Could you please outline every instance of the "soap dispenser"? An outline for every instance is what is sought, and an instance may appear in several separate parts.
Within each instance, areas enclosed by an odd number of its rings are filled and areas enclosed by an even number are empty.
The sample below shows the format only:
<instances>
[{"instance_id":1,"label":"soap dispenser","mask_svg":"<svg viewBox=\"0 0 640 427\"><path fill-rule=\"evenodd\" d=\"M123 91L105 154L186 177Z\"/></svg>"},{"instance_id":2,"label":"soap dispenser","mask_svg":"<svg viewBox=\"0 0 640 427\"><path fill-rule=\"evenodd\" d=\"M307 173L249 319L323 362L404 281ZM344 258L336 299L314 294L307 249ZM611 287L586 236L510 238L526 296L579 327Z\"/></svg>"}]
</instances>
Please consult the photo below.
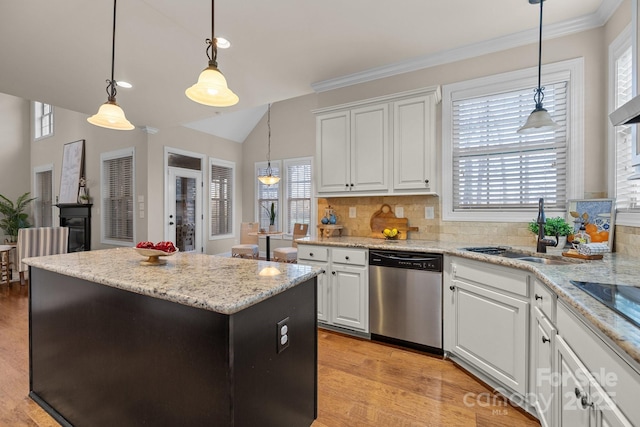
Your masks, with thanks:
<instances>
[{"instance_id":1,"label":"soap dispenser","mask_svg":"<svg viewBox=\"0 0 640 427\"><path fill-rule=\"evenodd\" d=\"M591 238L589 234L586 232L585 224L583 221L580 226L580 228L578 232L574 234L574 239L573 243L582 244L587 244L591 242Z\"/></svg>"}]
</instances>

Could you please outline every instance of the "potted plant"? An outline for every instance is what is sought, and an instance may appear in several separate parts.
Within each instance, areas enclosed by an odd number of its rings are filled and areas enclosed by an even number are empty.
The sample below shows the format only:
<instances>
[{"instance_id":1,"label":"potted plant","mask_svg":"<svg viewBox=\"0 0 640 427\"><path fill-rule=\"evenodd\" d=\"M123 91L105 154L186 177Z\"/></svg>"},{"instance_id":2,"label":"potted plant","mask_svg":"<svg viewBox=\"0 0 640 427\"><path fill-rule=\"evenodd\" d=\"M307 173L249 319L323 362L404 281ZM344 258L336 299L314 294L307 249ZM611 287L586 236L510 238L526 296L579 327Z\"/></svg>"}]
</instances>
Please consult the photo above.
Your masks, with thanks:
<instances>
[{"instance_id":1,"label":"potted plant","mask_svg":"<svg viewBox=\"0 0 640 427\"><path fill-rule=\"evenodd\" d=\"M263 207L267 212L269 216L270 225L269 227L269 231L276 231L275 226L275 220L276 216L275 207L275 203L273 202L272 201L271 206L269 210L268 208L263 206Z\"/></svg>"},{"instance_id":2,"label":"potted plant","mask_svg":"<svg viewBox=\"0 0 640 427\"><path fill-rule=\"evenodd\" d=\"M32 227L28 220L28 214L23 212L29 203L36 198L29 198L30 193L28 192L18 197L15 203L10 200L3 195L0 194L0 212L4 217L0 221L0 228L4 230L5 234L9 236L10 242L17 242L18 228L25 228Z\"/></svg>"},{"instance_id":3,"label":"potted plant","mask_svg":"<svg viewBox=\"0 0 640 427\"><path fill-rule=\"evenodd\" d=\"M545 237L547 238L558 237L558 247L563 248L566 244L567 236L573 233L573 228L563 217L554 217L552 218L547 218L545 223L544 230ZM528 229L532 232L537 235L539 230L537 222L533 221L528 224Z\"/></svg>"}]
</instances>

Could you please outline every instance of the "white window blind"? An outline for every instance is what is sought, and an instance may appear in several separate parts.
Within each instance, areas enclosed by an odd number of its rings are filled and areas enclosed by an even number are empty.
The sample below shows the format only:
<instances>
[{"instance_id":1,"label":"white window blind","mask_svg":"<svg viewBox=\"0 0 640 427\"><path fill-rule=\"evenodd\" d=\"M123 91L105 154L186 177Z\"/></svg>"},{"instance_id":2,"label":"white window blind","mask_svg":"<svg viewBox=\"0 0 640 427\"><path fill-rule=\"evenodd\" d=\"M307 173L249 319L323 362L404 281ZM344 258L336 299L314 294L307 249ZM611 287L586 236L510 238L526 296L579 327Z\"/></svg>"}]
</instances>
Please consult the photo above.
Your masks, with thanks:
<instances>
[{"instance_id":1,"label":"white window blind","mask_svg":"<svg viewBox=\"0 0 640 427\"><path fill-rule=\"evenodd\" d=\"M471 210L530 209L536 206L540 197L545 198L545 206L549 208L565 209L567 194L567 81L545 85L543 105L561 127L554 132L525 135L517 133L517 129L524 123L535 106L532 88L454 100L452 104L452 135L453 211Z\"/></svg>"},{"instance_id":2,"label":"white window blind","mask_svg":"<svg viewBox=\"0 0 640 427\"><path fill-rule=\"evenodd\" d=\"M129 152L110 156L102 156L102 194L103 242L116 244L123 243L133 243L134 235L134 223L133 218L134 206L133 199L134 159L132 150L124 150Z\"/></svg>"},{"instance_id":3,"label":"white window blind","mask_svg":"<svg viewBox=\"0 0 640 427\"><path fill-rule=\"evenodd\" d=\"M269 229L268 228L270 224L269 213L272 202L275 203L276 219L276 226L278 223L281 211L279 203L279 199L280 185L282 181L273 185L266 185L257 180L258 176L267 174L267 163L260 163L256 165L257 197L257 218L261 228ZM271 164L272 174L275 176L281 177L279 161L272 161Z\"/></svg>"},{"instance_id":4,"label":"white window blind","mask_svg":"<svg viewBox=\"0 0 640 427\"><path fill-rule=\"evenodd\" d=\"M36 197L35 204L35 210L34 214L35 220L35 225L38 227L49 227L53 226L53 171L50 169L35 171L35 192L34 197Z\"/></svg>"},{"instance_id":5,"label":"white window blind","mask_svg":"<svg viewBox=\"0 0 640 427\"><path fill-rule=\"evenodd\" d=\"M35 133L35 138L37 139L49 136L53 134L53 108L51 105L39 102L34 102L34 111L35 123L34 127Z\"/></svg>"},{"instance_id":6,"label":"white window blind","mask_svg":"<svg viewBox=\"0 0 640 427\"><path fill-rule=\"evenodd\" d=\"M234 174L235 164L212 159L210 160L211 170L210 193L210 237L228 235L233 233L233 206Z\"/></svg>"},{"instance_id":7,"label":"white window blind","mask_svg":"<svg viewBox=\"0 0 640 427\"><path fill-rule=\"evenodd\" d=\"M311 159L301 159L299 160L285 160L284 165L286 173L285 179L286 185L286 196L287 214L285 227L283 231L288 234L293 234L293 227L295 223L310 224L311 218L311 199L312 195L311 180L312 178Z\"/></svg>"},{"instance_id":8,"label":"white window blind","mask_svg":"<svg viewBox=\"0 0 640 427\"><path fill-rule=\"evenodd\" d=\"M633 135L631 126L627 125L614 127L615 136L616 158L616 209L619 211L631 211L640 210L639 200L640 194L640 180L629 180L635 171L632 165ZM630 45L615 61L614 67L614 96L615 108L619 107L631 99L632 95L632 49Z\"/></svg>"}]
</instances>

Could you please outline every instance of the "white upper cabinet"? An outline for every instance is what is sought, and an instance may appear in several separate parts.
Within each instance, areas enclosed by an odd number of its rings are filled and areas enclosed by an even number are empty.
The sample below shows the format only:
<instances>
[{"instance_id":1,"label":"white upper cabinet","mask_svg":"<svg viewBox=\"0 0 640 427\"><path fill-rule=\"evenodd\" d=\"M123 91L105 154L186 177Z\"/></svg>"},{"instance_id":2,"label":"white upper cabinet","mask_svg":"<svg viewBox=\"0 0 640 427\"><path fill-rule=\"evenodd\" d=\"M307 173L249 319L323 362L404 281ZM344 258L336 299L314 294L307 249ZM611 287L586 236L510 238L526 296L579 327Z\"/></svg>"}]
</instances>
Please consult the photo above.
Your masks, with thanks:
<instances>
[{"instance_id":1,"label":"white upper cabinet","mask_svg":"<svg viewBox=\"0 0 640 427\"><path fill-rule=\"evenodd\" d=\"M355 195L372 194L423 194L436 192L436 132L435 128L436 106L440 99L439 87L433 87L314 111L316 118L316 175L318 192L323 195L351 193Z\"/></svg>"},{"instance_id":2,"label":"white upper cabinet","mask_svg":"<svg viewBox=\"0 0 640 427\"><path fill-rule=\"evenodd\" d=\"M394 126L393 135L394 162L393 169L394 173L393 190L424 190L428 192L435 192L437 184L436 167L436 105L439 99L439 94L436 90L428 95L393 102L393 122Z\"/></svg>"}]
</instances>

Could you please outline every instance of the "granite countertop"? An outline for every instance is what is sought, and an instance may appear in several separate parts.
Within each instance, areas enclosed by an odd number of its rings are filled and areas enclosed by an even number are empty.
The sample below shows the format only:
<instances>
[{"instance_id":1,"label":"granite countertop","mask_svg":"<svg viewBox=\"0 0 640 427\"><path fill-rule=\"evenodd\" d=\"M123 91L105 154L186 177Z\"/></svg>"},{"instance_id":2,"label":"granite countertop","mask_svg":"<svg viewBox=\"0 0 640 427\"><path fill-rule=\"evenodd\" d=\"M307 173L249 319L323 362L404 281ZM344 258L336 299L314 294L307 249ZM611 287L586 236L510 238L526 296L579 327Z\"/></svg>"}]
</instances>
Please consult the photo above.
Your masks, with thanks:
<instances>
[{"instance_id":1,"label":"granite countertop","mask_svg":"<svg viewBox=\"0 0 640 427\"><path fill-rule=\"evenodd\" d=\"M640 328L604 305L572 284L570 280L616 284L620 286L631 286L640 288L640 267L637 259L613 253L605 254L603 260L576 262L571 264L559 265L536 264L525 261L497 256L481 254L460 250L464 247L483 246L478 244L467 244L420 240L401 240L389 241L382 239L355 237L310 238L297 239L298 243L317 245L360 248L415 251L448 254L530 271L541 281L557 294L558 298L580 314L628 355L636 364L640 364ZM551 257L561 257L561 249L549 249L547 255ZM512 247L513 249L528 252L536 252L534 247Z\"/></svg>"},{"instance_id":2,"label":"granite countertop","mask_svg":"<svg viewBox=\"0 0 640 427\"><path fill-rule=\"evenodd\" d=\"M147 258L140 255L131 248L109 249L32 258L27 258L23 261L30 266L145 295L224 314L232 314L258 303L316 276L320 269L309 266L213 256L193 253L180 253L164 258L167 264L158 266L140 265ZM267 267L276 268L281 274L273 276L264 276L260 274Z\"/></svg>"}]
</instances>

